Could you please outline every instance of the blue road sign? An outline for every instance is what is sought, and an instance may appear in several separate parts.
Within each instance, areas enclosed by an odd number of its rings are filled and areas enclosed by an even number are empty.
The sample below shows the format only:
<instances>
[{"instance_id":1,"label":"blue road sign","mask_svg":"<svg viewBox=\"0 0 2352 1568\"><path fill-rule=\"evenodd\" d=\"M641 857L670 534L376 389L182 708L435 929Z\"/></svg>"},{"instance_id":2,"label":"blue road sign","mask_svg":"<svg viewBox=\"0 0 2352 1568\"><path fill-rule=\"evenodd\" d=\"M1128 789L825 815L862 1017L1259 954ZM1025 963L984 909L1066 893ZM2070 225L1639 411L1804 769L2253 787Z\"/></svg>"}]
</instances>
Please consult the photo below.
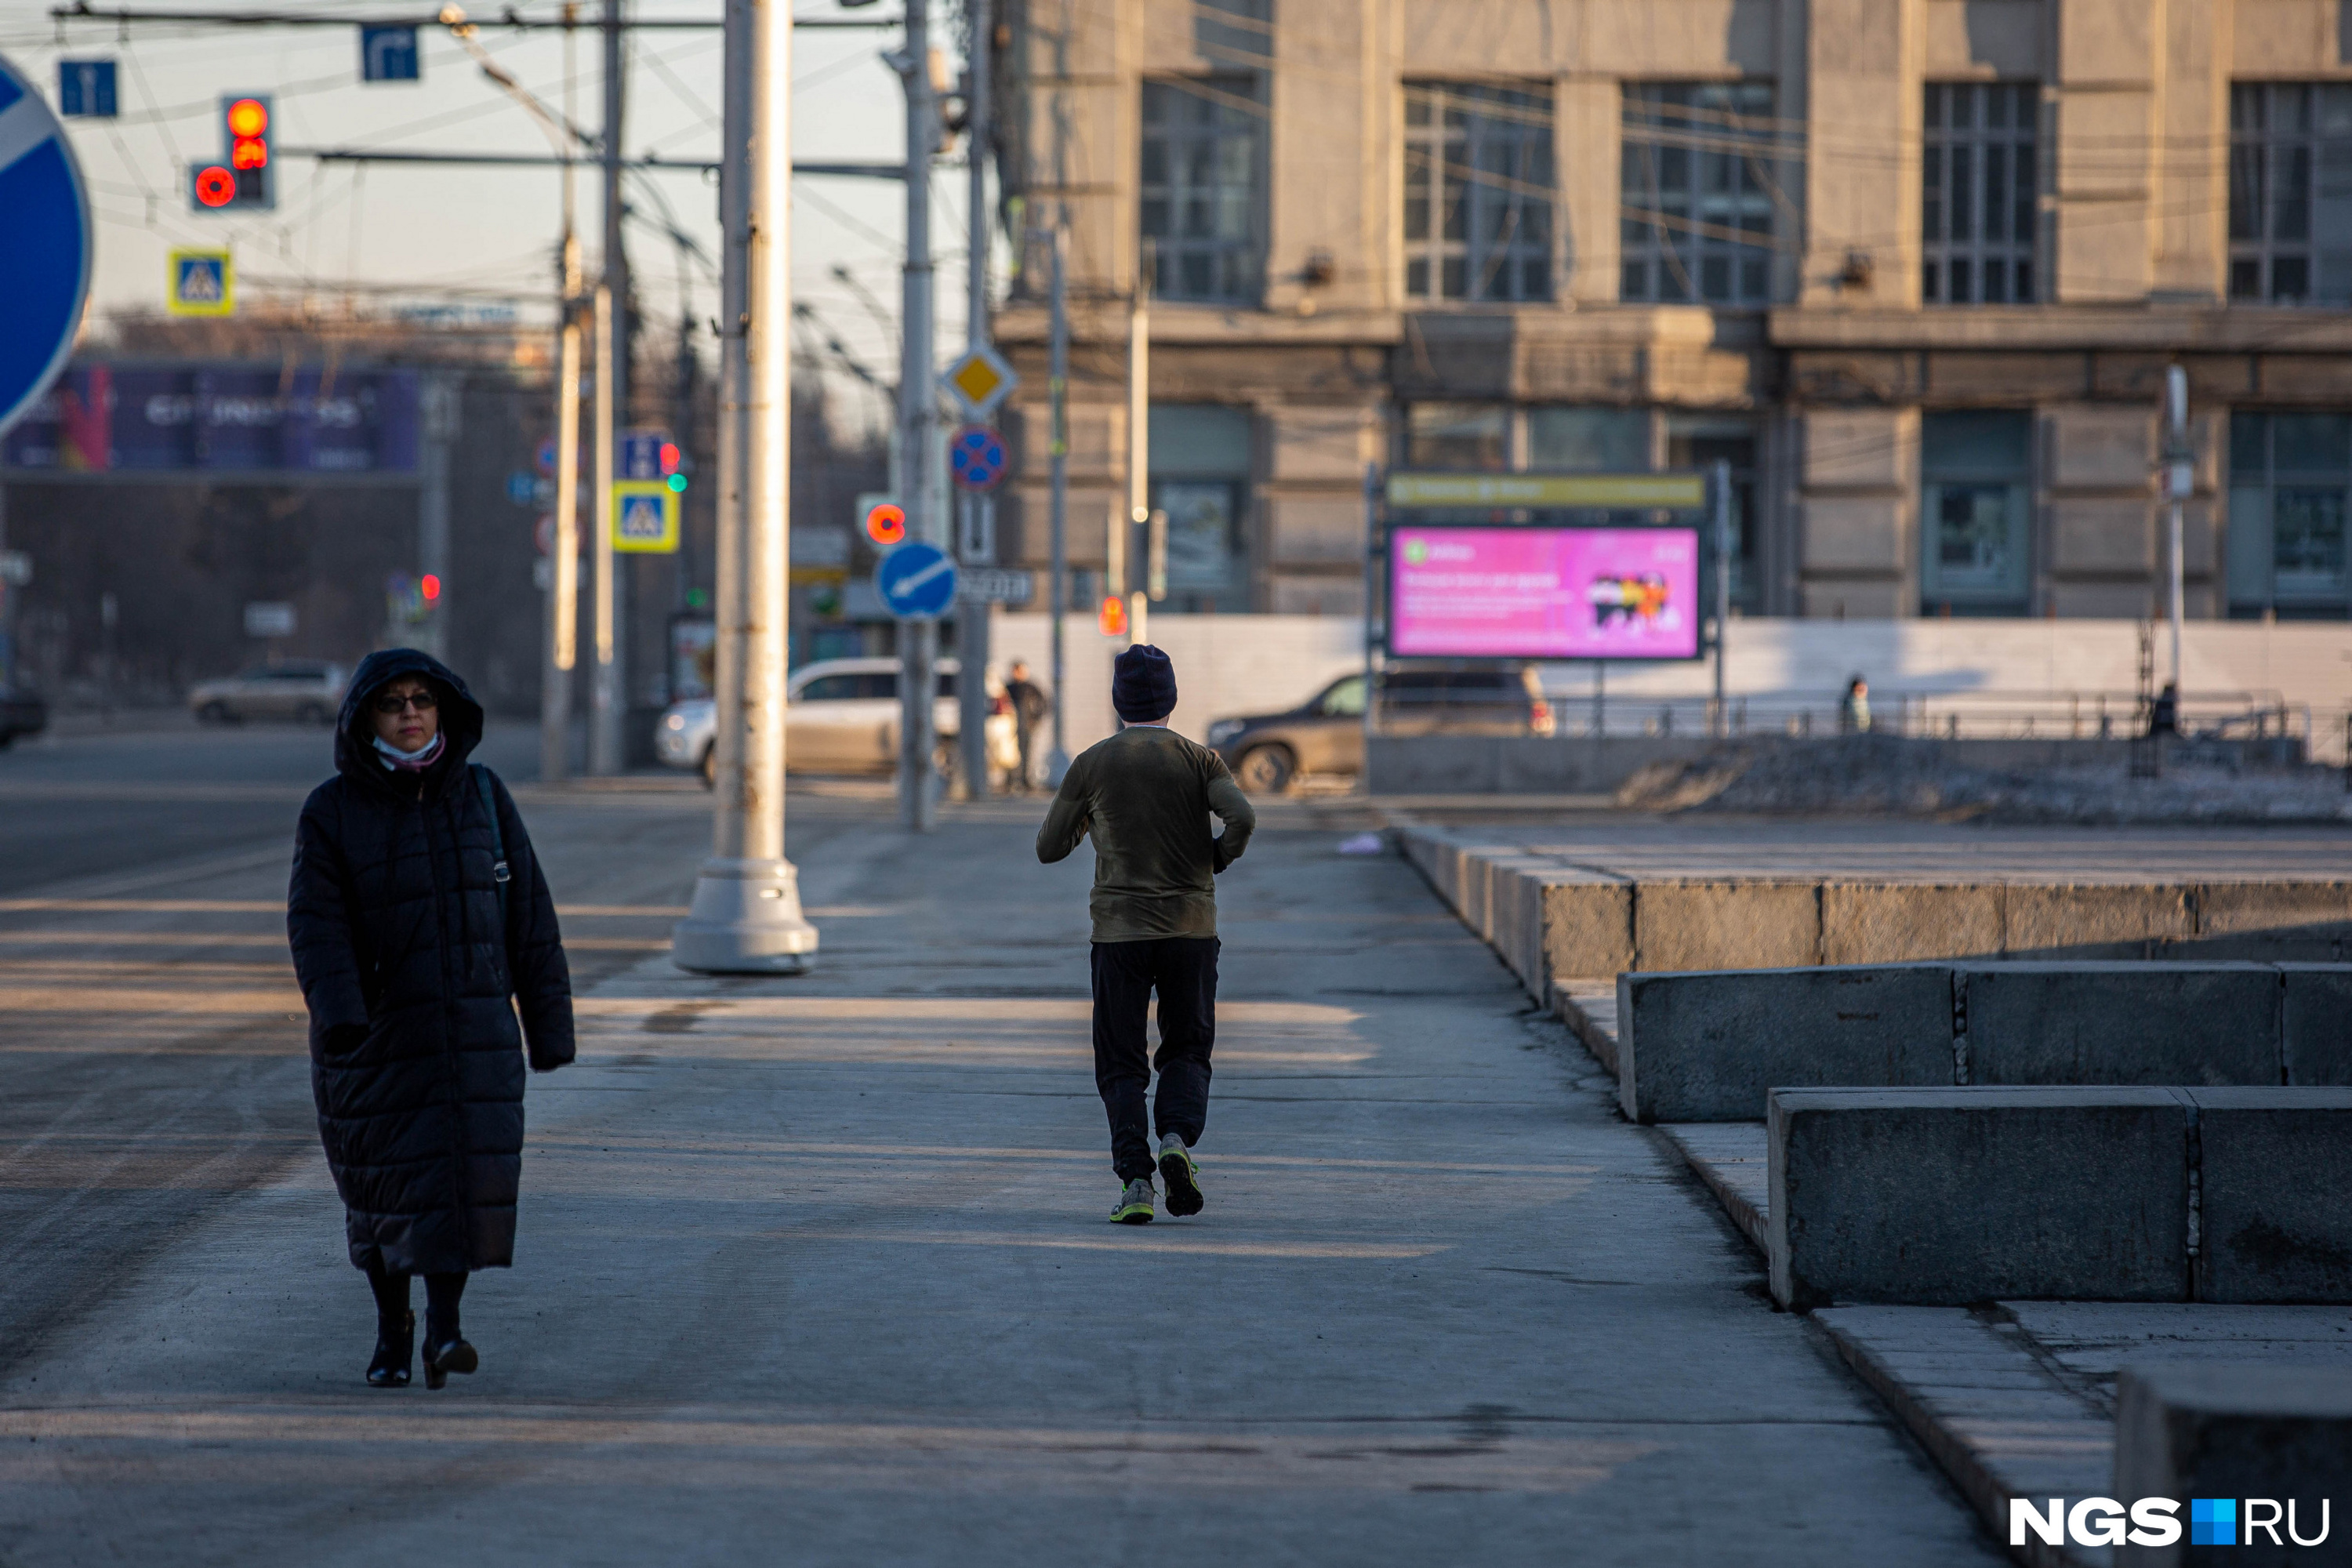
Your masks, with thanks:
<instances>
[{"instance_id":1,"label":"blue road sign","mask_svg":"<svg viewBox=\"0 0 2352 1568\"><path fill-rule=\"evenodd\" d=\"M506 483L506 494L511 503L520 507L527 507L533 504L536 497L537 480L534 475L527 471L516 470L509 475Z\"/></svg>"},{"instance_id":2,"label":"blue road sign","mask_svg":"<svg viewBox=\"0 0 2352 1568\"><path fill-rule=\"evenodd\" d=\"M959 429L950 446L950 463L952 475L958 484L968 490L983 491L994 489L1005 478L1009 458L1002 437L994 429L977 425Z\"/></svg>"},{"instance_id":3,"label":"blue road sign","mask_svg":"<svg viewBox=\"0 0 2352 1568\"><path fill-rule=\"evenodd\" d=\"M892 616L902 620L934 618L946 612L956 597L957 574L953 562L939 547L920 542L908 542L892 550L877 566L876 590Z\"/></svg>"},{"instance_id":4,"label":"blue road sign","mask_svg":"<svg viewBox=\"0 0 2352 1568\"><path fill-rule=\"evenodd\" d=\"M64 117L117 118L117 63L110 59L61 59L58 63L58 110Z\"/></svg>"},{"instance_id":5,"label":"blue road sign","mask_svg":"<svg viewBox=\"0 0 2352 1568\"><path fill-rule=\"evenodd\" d=\"M622 432L617 445L615 479L657 479L672 470L674 465L666 466L663 460L663 449L672 444L667 431L654 429L633 429Z\"/></svg>"},{"instance_id":6,"label":"blue road sign","mask_svg":"<svg viewBox=\"0 0 2352 1568\"><path fill-rule=\"evenodd\" d=\"M92 268L90 213L81 175L62 126L27 79L7 60L0 58L0 213L5 213L9 243L0 246L0 434L30 410L68 358L87 298Z\"/></svg>"},{"instance_id":7,"label":"blue road sign","mask_svg":"<svg viewBox=\"0 0 2352 1568\"><path fill-rule=\"evenodd\" d=\"M415 26L362 25L359 29L363 81L418 81L421 76L417 30Z\"/></svg>"}]
</instances>

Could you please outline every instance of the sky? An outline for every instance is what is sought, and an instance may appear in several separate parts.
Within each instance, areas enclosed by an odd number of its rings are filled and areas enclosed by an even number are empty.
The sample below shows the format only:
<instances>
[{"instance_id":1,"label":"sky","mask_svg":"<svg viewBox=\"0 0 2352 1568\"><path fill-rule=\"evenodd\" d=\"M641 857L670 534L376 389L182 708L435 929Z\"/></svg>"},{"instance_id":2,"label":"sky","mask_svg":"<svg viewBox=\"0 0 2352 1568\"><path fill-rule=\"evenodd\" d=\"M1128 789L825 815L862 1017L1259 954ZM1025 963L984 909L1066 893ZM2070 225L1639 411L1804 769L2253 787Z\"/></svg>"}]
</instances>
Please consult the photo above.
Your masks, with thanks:
<instances>
[{"instance_id":1,"label":"sky","mask_svg":"<svg viewBox=\"0 0 2352 1568\"><path fill-rule=\"evenodd\" d=\"M0 53L55 102L59 58L118 60L120 119L66 121L95 205L98 262L90 311L161 308L171 247L226 241L235 253L240 295L352 297L377 310L440 305L551 321L562 180L560 171L322 163L281 153L276 210L236 219L190 211L187 165L218 161L217 100L222 93L274 93L279 146L547 153L550 143L530 113L482 74L446 28L423 30L421 82L362 84L356 26L257 27L149 23L67 22L60 32L47 0L0 0ZM803 176L793 182L793 291L824 328L886 383L895 381L904 199L897 181ZM795 159L875 162L903 157L904 110L899 80L878 58L903 37L895 28L795 30L793 115ZM633 34L624 150L627 155L714 160L719 152L721 37L716 29ZM628 243L643 310L672 329L683 303L702 321L717 313L717 186L693 172L657 172L629 188L629 205L674 221L710 261L688 258L660 228L633 227ZM508 5L475 0L479 43L530 91L593 130L603 113L599 37L583 29L569 68L562 34L488 26ZM952 159L938 165L932 183L940 345L963 339L964 173ZM130 0L173 11L274 8L319 16L429 14L431 0ZM583 255L593 273L604 223L595 174L578 173ZM718 17L719 0L632 0L631 17ZM799 16L851 18L897 15L896 0L850 10L831 0L799 0ZM960 19L935 0L933 34L960 62ZM557 15L556 0L521 0L512 7L530 18ZM103 13L124 0L90 0Z\"/></svg>"}]
</instances>

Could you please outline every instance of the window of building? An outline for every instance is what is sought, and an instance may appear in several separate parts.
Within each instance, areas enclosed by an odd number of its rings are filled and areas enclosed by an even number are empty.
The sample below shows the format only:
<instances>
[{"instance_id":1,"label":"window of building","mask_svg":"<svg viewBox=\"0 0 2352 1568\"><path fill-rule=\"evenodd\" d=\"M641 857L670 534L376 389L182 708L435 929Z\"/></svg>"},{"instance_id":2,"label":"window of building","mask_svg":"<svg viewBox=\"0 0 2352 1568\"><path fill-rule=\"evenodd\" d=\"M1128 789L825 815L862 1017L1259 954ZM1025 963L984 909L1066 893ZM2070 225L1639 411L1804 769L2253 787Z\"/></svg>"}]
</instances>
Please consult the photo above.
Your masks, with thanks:
<instances>
[{"instance_id":1,"label":"window of building","mask_svg":"<svg viewBox=\"0 0 2352 1568\"><path fill-rule=\"evenodd\" d=\"M1924 611L1987 615L2022 615L2030 595L2032 555L2031 504L2032 415L2019 410L1927 413L1922 419L1921 585Z\"/></svg>"},{"instance_id":2,"label":"window of building","mask_svg":"<svg viewBox=\"0 0 2352 1568\"><path fill-rule=\"evenodd\" d=\"M1166 513L1167 610L1184 613L1234 612L1249 608L1248 555L1243 534L1252 468L1253 420L1248 408L1223 405L1153 404L1150 413L1150 505Z\"/></svg>"},{"instance_id":3,"label":"window of building","mask_svg":"<svg viewBox=\"0 0 2352 1568\"><path fill-rule=\"evenodd\" d=\"M2352 414L2241 414L2231 415L2227 559L2229 596L2233 614L2341 616L2347 612L2347 496L2352 496Z\"/></svg>"},{"instance_id":4,"label":"window of building","mask_svg":"<svg viewBox=\"0 0 2352 1568\"><path fill-rule=\"evenodd\" d=\"M1411 404L1405 410L1405 467L1412 468L1501 471L1512 467L1510 436L1513 411L1509 405L1433 402Z\"/></svg>"},{"instance_id":5,"label":"window of building","mask_svg":"<svg viewBox=\"0 0 2352 1568\"><path fill-rule=\"evenodd\" d=\"M1923 161L1923 298L1929 303L1963 304L2031 302L2036 296L2039 85L2023 83L1954 83L1926 86Z\"/></svg>"},{"instance_id":6,"label":"window of building","mask_svg":"<svg viewBox=\"0 0 2352 1568\"><path fill-rule=\"evenodd\" d=\"M2352 305L2352 84L2244 83L2232 85L2229 220L2231 248L2229 289L2231 300L2284 304Z\"/></svg>"},{"instance_id":7,"label":"window of building","mask_svg":"<svg viewBox=\"0 0 2352 1568\"><path fill-rule=\"evenodd\" d=\"M1769 83L1629 84L1624 88L1621 202L1621 299L1631 301L1760 304L1769 302L1772 287L1773 204L1779 179L1771 166L1773 89Z\"/></svg>"},{"instance_id":8,"label":"window of building","mask_svg":"<svg viewBox=\"0 0 2352 1568\"><path fill-rule=\"evenodd\" d=\"M1528 409L1528 468L1539 471L1644 472L1652 468L1649 411L1645 408L1559 405L1536 405Z\"/></svg>"},{"instance_id":9,"label":"window of building","mask_svg":"<svg viewBox=\"0 0 2352 1568\"><path fill-rule=\"evenodd\" d=\"M1552 298L1553 104L1549 86L1518 89L1476 84L1422 82L1405 86L1404 211L1405 294L1412 299L1481 301L1545 300Z\"/></svg>"},{"instance_id":10,"label":"window of building","mask_svg":"<svg viewBox=\"0 0 2352 1568\"><path fill-rule=\"evenodd\" d=\"M1264 263L1266 118L1254 74L1146 82L1142 86L1142 133L1139 208L1140 235L1153 248L1154 293L1166 300L1251 304L1261 296Z\"/></svg>"},{"instance_id":11,"label":"window of building","mask_svg":"<svg viewBox=\"0 0 2352 1568\"><path fill-rule=\"evenodd\" d=\"M1676 470L1695 470L1711 475L1717 461L1728 464L1731 495L1732 547L1730 596L1733 605L1743 614L1760 614L1762 587L1756 507L1758 443L1754 426L1747 420L1669 413L1666 426L1666 468ZM1715 549L1711 531L1703 542L1708 552Z\"/></svg>"}]
</instances>

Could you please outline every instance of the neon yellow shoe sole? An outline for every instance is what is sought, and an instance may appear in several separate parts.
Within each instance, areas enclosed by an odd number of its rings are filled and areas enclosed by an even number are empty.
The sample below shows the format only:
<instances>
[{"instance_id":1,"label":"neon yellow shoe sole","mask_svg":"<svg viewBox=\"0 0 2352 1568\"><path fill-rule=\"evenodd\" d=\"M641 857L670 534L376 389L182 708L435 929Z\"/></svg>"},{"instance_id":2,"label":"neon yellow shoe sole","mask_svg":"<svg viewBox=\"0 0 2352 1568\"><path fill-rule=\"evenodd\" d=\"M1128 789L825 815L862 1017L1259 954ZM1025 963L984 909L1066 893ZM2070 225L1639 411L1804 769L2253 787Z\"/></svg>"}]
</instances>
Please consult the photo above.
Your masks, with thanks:
<instances>
[{"instance_id":1,"label":"neon yellow shoe sole","mask_svg":"<svg viewBox=\"0 0 2352 1568\"><path fill-rule=\"evenodd\" d=\"M1113 1222L1132 1225L1142 1225L1151 1223L1155 1216L1153 1205L1150 1197L1134 1202L1122 1201L1114 1210L1110 1217Z\"/></svg>"},{"instance_id":2,"label":"neon yellow shoe sole","mask_svg":"<svg viewBox=\"0 0 2352 1568\"><path fill-rule=\"evenodd\" d=\"M1160 1158L1159 1166L1165 1188L1168 1210L1171 1216L1187 1216L1200 1213L1205 1202L1199 1184L1197 1166L1188 1152L1179 1148L1165 1151Z\"/></svg>"}]
</instances>

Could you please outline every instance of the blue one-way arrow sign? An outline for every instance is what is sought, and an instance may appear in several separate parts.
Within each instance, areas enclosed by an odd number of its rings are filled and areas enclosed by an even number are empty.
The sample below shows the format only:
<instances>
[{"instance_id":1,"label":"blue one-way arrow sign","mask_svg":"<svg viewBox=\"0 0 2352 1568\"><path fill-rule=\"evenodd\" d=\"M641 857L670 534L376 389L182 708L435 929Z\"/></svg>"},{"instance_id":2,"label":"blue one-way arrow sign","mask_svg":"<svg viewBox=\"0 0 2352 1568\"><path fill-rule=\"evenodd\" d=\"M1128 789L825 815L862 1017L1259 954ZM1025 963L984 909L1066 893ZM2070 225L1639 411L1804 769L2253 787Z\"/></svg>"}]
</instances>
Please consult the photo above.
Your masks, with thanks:
<instances>
[{"instance_id":1,"label":"blue one-way arrow sign","mask_svg":"<svg viewBox=\"0 0 2352 1568\"><path fill-rule=\"evenodd\" d=\"M954 563L939 547L921 542L909 542L898 546L883 558L876 571L876 589L890 614L898 619L933 619L946 612L956 597L957 572Z\"/></svg>"},{"instance_id":2,"label":"blue one-way arrow sign","mask_svg":"<svg viewBox=\"0 0 2352 1568\"><path fill-rule=\"evenodd\" d=\"M362 25L359 28L363 81L418 81L421 76L417 30L415 26Z\"/></svg>"},{"instance_id":3,"label":"blue one-way arrow sign","mask_svg":"<svg viewBox=\"0 0 2352 1568\"><path fill-rule=\"evenodd\" d=\"M63 117L119 118L117 93L117 63L110 59L61 59L58 63L58 108Z\"/></svg>"},{"instance_id":4,"label":"blue one-way arrow sign","mask_svg":"<svg viewBox=\"0 0 2352 1568\"><path fill-rule=\"evenodd\" d=\"M61 125L22 71L0 58L0 213L5 213L8 243L0 246L0 434L4 434L43 394L69 353L86 300L91 270L92 245L89 211L82 178Z\"/></svg>"}]
</instances>

